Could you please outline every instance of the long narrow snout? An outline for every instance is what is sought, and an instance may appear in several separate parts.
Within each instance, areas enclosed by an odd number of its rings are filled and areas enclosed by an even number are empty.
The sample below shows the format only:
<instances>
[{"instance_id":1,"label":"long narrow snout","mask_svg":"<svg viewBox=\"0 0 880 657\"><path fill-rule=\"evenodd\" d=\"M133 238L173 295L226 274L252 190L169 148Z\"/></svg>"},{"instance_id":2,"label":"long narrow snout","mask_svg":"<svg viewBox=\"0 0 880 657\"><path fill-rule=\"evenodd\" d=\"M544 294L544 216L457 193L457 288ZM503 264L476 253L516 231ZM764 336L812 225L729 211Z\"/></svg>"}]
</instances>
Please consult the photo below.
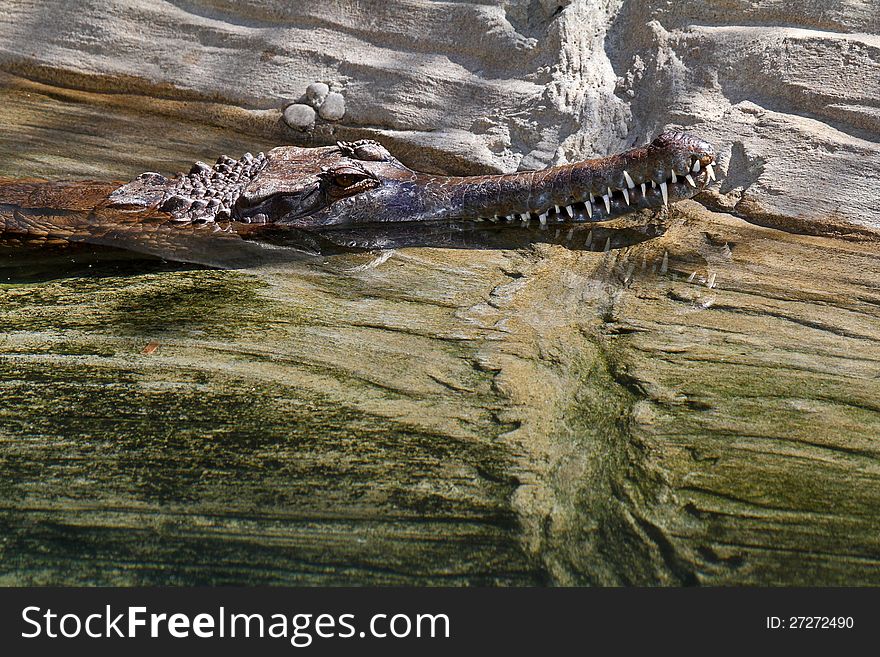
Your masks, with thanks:
<instances>
[{"instance_id":1,"label":"long narrow snout","mask_svg":"<svg viewBox=\"0 0 880 657\"><path fill-rule=\"evenodd\" d=\"M604 221L637 209L654 208L693 196L715 179L715 151L708 143L688 133L668 132L662 134L648 145L605 158L593 159L531 172L452 179L444 184L449 191L451 210L462 218L495 221L575 222Z\"/></svg>"}]
</instances>

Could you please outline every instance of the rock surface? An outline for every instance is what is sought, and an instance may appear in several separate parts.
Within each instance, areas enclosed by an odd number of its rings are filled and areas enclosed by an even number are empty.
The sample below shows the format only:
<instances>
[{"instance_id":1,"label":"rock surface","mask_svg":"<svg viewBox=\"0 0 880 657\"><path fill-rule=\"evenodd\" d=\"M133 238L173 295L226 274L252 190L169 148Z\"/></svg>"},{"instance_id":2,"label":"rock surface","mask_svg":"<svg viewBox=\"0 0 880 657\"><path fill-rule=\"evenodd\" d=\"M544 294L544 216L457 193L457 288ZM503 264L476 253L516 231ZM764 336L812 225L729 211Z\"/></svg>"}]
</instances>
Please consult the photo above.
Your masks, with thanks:
<instances>
[{"instance_id":1,"label":"rock surface","mask_svg":"<svg viewBox=\"0 0 880 657\"><path fill-rule=\"evenodd\" d=\"M880 220L879 16L872 3L775 2L669 3L658 0L457 4L424 1L307 3L199 0L178 5L130 0L37 3L10 0L0 17L1 175L127 179L145 170L175 171L224 152L234 156L286 142L312 144L375 136L413 167L459 173L516 170L620 150L669 126L683 126L716 143L726 177L719 187L665 216L663 237L605 253L574 244L505 251L408 250L238 271L189 270L155 264L85 263L4 256L0 292L1 469L0 576L2 583L85 583L879 584L880 325L876 250ZM345 90L345 116L302 134L285 126L281 109L318 78Z\"/></svg>"},{"instance_id":2,"label":"rock surface","mask_svg":"<svg viewBox=\"0 0 880 657\"><path fill-rule=\"evenodd\" d=\"M315 110L311 106L299 103L295 103L287 106L284 110L283 115L284 122L292 128L299 130L306 130L310 129L314 126L316 118Z\"/></svg>"},{"instance_id":3,"label":"rock surface","mask_svg":"<svg viewBox=\"0 0 880 657\"><path fill-rule=\"evenodd\" d=\"M318 111L321 118L330 121L337 121L342 119L345 115L345 101L343 95L337 92L330 92L321 104Z\"/></svg>"},{"instance_id":4,"label":"rock surface","mask_svg":"<svg viewBox=\"0 0 880 657\"><path fill-rule=\"evenodd\" d=\"M329 92L329 87L325 83L317 82L309 85L306 90L306 97L308 101L313 107L318 108L322 105Z\"/></svg>"}]
</instances>

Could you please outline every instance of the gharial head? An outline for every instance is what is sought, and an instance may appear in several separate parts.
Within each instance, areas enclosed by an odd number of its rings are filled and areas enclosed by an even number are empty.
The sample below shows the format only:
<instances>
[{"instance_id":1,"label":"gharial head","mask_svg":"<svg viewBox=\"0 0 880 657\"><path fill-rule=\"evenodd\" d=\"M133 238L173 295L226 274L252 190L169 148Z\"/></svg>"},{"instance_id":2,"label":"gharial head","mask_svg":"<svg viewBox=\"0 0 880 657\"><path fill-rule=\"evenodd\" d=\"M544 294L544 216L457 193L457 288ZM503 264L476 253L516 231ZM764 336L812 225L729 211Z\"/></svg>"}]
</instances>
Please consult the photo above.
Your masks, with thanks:
<instances>
[{"instance_id":1,"label":"gharial head","mask_svg":"<svg viewBox=\"0 0 880 657\"><path fill-rule=\"evenodd\" d=\"M338 223L364 222L393 220L394 199L402 200L406 190L419 175L406 167L377 142L368 139L355 142L339 142L331 147L309 148L286 146L273 149L266 155L266 165L242 190L234 205L233 218L244 222L281 224L302 227L315 227ZM413 216L402 207L401 222Z\"/></svg>"},{"instance_id":2,"label":"gharial head","mask_svg":"<svg viewBox=\"0 0 880 657\"><path fill-rule=\"evenodd\" d=\"M212 168L198 161L189 172L171 179L149 172L115 191L110 200L119 205L151 205L181 221L195 222L226 221L262 226L324 229L355 224L426 221L485 221L574 223L607 220L637 209L654 208L692 196L714 180L715 152L708 143L686 132L665 132L645 146L616 155L533 171L466 177L435 176L410 170L375 141L363 140L316 148L284 146L256 156L247 154L238 161L222 156Z\"/></svg>"}]
</instances>

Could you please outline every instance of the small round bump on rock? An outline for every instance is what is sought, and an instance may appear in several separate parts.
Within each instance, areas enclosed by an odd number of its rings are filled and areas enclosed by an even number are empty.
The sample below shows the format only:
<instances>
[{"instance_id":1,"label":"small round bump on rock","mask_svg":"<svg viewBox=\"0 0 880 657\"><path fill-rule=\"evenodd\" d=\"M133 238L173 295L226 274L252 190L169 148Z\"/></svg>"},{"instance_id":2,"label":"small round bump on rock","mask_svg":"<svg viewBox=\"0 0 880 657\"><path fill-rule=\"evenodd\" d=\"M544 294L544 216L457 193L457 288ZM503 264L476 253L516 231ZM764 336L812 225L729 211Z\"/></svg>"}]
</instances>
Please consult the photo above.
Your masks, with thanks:
<instances>
[{"instance_id":1,"label":"small round bump on rock","mask_svg":"<svg viewBox=\"0 0 880 657\"><path fill-rule=\"evenodd\" d=\"M315 111L311 106L303 104L296 103L287 106L283 113L284 122L290 127L295 129L304 131L311 129L314 125L316 117Z\"/></svg>"},{"instance_id":2,"label":"small round bump on rock","mask_svg":"<svg viewBox=\"0 0 880 657\"><path fill-rule=\"evenodd\" d=\"M329 92L329 88L327 84L320 82L316 82L309 85L306 90L306 97L309 104L316 109L320 107L324 102Z\"/></svg>"},{"instance_id":3,"label":"small round bump on rock","mask_svg":"<svg viewBox=\"0 0 880 657\"><path fill-rule=\"evenodd\" d=\"M339 92L330 92L327 96L323 103L318 110L319 115L324 119L328 121L337 121L343 118L345 114L345 104L344 97Z\"/></svg>"}]
</instances>

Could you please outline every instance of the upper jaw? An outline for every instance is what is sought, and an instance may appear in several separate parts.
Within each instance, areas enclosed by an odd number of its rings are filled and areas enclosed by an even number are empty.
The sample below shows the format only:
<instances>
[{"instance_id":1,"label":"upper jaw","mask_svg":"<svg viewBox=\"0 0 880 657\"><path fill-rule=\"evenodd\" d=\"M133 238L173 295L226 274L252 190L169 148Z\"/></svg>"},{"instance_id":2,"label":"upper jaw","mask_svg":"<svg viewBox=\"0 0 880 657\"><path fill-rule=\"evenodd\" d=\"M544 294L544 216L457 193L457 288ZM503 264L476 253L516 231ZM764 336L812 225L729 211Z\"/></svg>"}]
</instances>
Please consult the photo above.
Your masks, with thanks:
<instances>
[{"instance_id":1,"label":"upper jaw","mask_svg":"<svg viewBox=\"0 0 880 657\"><path fill-rule=\"evenodd\" d=\"M684 134L698 144L679 144L659 154L657 144L665 134L645 149L636 149L621 156L610 158L600 171L578 185L573 185L562 194L545 195L538 204L515 211L477 213L471 219L492 221L521 222L525 224L535 220L543 225L549 223L594 222L605 221L636 210L661 207L696 195L715 180L715 155L710 146L694 137Z\"/></svg>"}]
</instances>

